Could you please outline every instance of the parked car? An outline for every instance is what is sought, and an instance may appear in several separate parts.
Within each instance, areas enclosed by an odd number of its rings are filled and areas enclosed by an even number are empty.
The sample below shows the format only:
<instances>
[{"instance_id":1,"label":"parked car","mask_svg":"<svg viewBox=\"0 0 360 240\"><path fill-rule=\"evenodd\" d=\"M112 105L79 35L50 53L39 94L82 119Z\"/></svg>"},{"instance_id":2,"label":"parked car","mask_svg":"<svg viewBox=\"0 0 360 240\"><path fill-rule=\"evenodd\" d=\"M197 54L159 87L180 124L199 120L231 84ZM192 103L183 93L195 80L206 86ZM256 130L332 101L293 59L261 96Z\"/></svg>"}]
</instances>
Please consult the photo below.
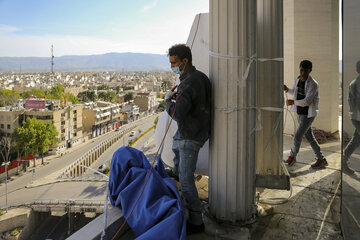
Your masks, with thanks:
<instances>
[{"instance_id":1,"label":"parked car","mask_svg":"<svg viewBox=\"0 0 360 240\"><path fill-rule=\"evenodd\" d=\"M106 164L103 164L99 166L97 170L100 172L101 172L106 168Z\"/></svg>"},{"instance_id":2,"label":"parked car","mask_svg":"<svg viewBox=\"0 0 360 240\"><path fill-rule=\"evenodd\" d=\"M132 131L129 136L131 137L135 136L136 132L134 131Z\"/></svg>"}]
</instances>

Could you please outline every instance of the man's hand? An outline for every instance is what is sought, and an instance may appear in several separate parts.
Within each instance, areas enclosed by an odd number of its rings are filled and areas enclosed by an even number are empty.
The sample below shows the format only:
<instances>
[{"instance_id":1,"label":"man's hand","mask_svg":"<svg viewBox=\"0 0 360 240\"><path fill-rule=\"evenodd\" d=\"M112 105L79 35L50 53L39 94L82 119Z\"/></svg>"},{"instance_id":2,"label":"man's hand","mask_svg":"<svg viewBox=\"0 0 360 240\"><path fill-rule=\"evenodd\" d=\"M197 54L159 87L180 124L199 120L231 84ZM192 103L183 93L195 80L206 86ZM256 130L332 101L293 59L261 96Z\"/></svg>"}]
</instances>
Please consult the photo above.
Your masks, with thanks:
<instances>
[{"instance_id":1,"label":"man's hand","mask_svg":"<svg viewBox=\"0 0 360 240\"><path fill-rule=\"evenodd\" d=\"M287 92L288 92L289 88L285 85L284 86L284 91Z\"/></svg>"},{"instance_id":2,"label":"man's hand","mask_svg":"<svg viewBox=\"0 0 360 240\"><path fill-rule=\"evenodd\" d=\"M170 102L173 98L174 101L176 98L177 91L176 93L175 90L178 86L179 85L175 85L172 89L167 92L167 94L166 94L164 99L166 103Z\"/></svg>"},{"instance_id":3,"label":"man's hand","mask_svg":"<svg viewBox=\"0 0 360 240\"><path fill-rule=\"evenodd\" d=\"M165 98L164 98L166 102L169 101L171 101L171 98L174 92L171 90L169 90L165 96Z\"/></svg>"},{"instance_id":4,"label":"man's hand","mask_svg":"<svg viewBox=\"0 0 360 240\"><path fill-rule=\"evenodd\" d=\"M294 100L286 100L286 105L289 106L294 105Z\"/></svg>"}]
</instances>

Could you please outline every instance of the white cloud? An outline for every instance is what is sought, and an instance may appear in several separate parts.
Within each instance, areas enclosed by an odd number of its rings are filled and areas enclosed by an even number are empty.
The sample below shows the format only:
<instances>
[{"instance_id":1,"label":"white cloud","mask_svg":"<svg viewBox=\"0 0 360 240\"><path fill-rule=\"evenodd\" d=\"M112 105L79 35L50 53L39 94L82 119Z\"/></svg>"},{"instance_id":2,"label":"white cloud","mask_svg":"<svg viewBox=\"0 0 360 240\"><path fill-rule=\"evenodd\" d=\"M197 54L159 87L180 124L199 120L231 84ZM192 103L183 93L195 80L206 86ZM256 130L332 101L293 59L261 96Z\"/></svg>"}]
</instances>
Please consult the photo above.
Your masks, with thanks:
<instances>
[{"instance_id":1,"label":"white cloud","mask_svg":"<svg viewBox=\"0 0 360 240\"><path fill-rule=\"evenodd\" d=\"M146 5L139 11L143 13L148 11L156 6L158 2L158 0L153 1L151 4L148 5Z\"/></svg>"},{"instance_id":2,"label":"white cloud","mask_svg":"<svg viewBox=\"0 0 360 240\"><path fill-rule=\"evenodd\" d=\"M15 32L23 30L17 27L3 24L0 24L0 33L10 33Z\"/></svg>"}]
</instances>

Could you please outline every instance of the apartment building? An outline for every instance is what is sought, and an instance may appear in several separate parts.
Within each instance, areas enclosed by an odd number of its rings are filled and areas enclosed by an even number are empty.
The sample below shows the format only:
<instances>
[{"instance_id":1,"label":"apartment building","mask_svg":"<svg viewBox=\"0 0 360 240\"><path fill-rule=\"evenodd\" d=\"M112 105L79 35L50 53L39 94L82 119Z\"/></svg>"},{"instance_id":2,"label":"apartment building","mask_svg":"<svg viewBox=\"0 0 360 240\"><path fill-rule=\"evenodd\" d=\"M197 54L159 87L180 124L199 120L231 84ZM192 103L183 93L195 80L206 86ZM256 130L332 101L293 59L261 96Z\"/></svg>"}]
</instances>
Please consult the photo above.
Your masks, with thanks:
<instances>
[{"instance_id":1,"label":"apartment building","mask_svg":"<svg viewBox=\"0 0 360 240\"><path fill-rule=\"evenodd\" d=\"M59 141L57 146L52 149L56 151L61 151L67 148L77 145L83 141L82 122L82 112L83 108L82 104L77 104L75 105L69 105L64 108L58 108L50 109L46 108L40 109L26 109L25 114L25 119L28 117L43 121L44 123L51 122L53 123L59 135L58 136Z\"/></svg>"},{"instance_id":2,"label":"apartment building","mask_svg":"<svg viewBox=\"0 0 360 240\"><path fill-rule=\"evenodd\" d=\"M87 136L91 138L98 136L115 129L121 127L121 121L120 104L116 104L100 101L93 103L86 103L83 110L83 129Z\"/></svg>"},{"instance_id":3,"label":"apartment building","mask_svg":"<svg viewBox=\"0 0 360 240\"><path fill-rule=\"evenodd\" d=\"M0 131L4 132L8 136L12 134L17 127L22 123L23 119L24 109L17 108L11 107L4 107L0 108Z\"/></svg>"},{"instance_id":4,"label":"apartment building","mask_svg":"<svg viewBox=\"0 0 360 240\"><path fill-rule=\"evenodd\" d=\"M49 122L53 123L59 135L58 136L59 141L57 145L52 147L49 151L60 151L73 146L82 142L83 140L82 113L83 104L69 105L64 108L60 108L60 100L36 99L26 99L24 100L20 99L16 106L9 106L0 108L0 130L4 132L8 135L11 135L17 127L21 126L22 122L28 118L35 118L44 122L45 123Z\"/></svg>"},{"instance_id":5,"label":"apartment building","mask_svg":"<svg viewBox=\"0 0 360 240\"><path fill-rule=\"evenodd\" d=\"M133 100L132 99L129 103L125 104L123 104L121 110L123 114L126 118L126 122L130 122L139 119L140 114L140 110L139 106L135 104Z\"/></svg>"},{"instance_id":6,"label":"apartment building","mask_svg":"<svg viewBox=\"0 0 360 240\"><path fill-rule=\"evenodd\" d=\"M145 92L141 93L137 93L137 94L134 99L134 103L139 106L140 112L144 112L147 111L149 112L153 110L156 105L156 93L152 92Z\"/></svg>"}]
</instances>

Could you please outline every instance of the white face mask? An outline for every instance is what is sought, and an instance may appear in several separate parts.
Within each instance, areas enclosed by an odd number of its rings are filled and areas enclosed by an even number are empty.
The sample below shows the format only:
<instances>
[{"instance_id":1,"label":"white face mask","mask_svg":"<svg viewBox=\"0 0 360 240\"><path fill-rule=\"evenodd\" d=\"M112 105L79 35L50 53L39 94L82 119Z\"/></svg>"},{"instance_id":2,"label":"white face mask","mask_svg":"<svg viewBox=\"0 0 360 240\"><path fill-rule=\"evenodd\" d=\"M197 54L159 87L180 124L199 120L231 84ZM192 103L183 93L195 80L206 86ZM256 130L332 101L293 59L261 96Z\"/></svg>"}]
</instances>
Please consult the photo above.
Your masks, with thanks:
<instances>
[{"instance_id":1,"label":"white face mask","mask_svg":"<svg viewBox=\"0 0 360 240\"><path fill-rule=\"evenodd\" d=\"M171 68L174 73L177 74L181 74L184 72L181 70L180 69L179 67L182 63L178 66L174 67Z\"/></svg>"}]
</instances>

